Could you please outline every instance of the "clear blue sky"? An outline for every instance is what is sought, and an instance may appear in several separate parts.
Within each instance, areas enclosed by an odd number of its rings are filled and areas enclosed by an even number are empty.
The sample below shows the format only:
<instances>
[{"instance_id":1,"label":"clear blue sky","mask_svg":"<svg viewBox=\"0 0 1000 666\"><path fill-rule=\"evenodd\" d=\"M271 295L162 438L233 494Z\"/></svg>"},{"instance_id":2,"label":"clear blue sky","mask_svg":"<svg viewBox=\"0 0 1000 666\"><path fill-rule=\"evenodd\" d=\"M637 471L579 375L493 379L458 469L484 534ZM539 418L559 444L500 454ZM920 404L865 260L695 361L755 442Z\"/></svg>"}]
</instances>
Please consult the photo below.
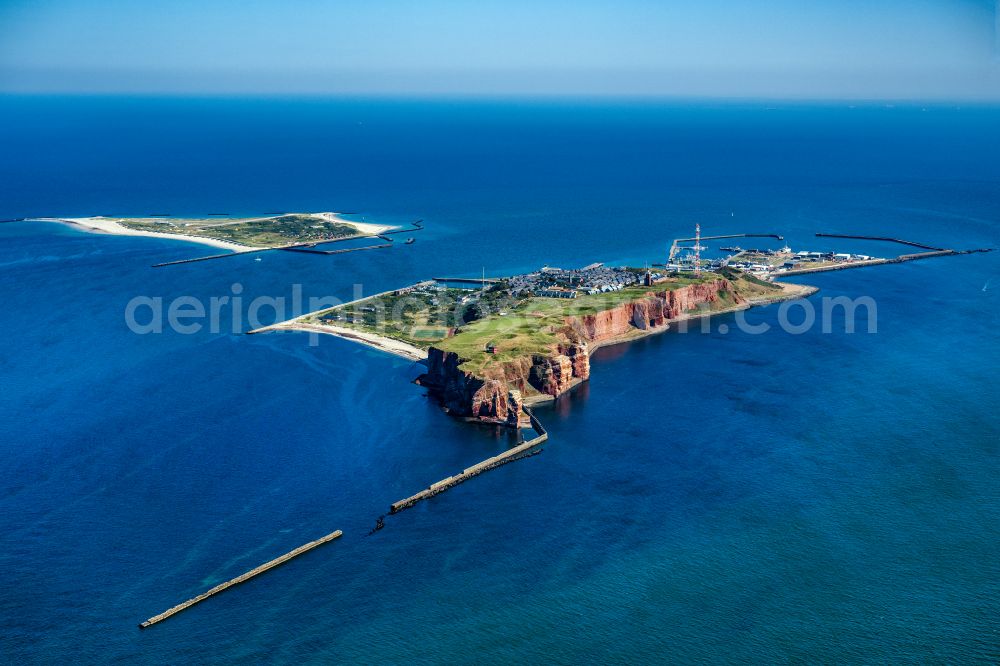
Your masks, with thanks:
<instances>
[{"instance_id":1,"label":"clear blue sky","mask_svg":"<svg viewBox=\"0 0 1000 666\"><path fill-rule=\"evenodd\" d=\"M715 96L722 97L1000 99L997 0L579 0L431 1L377 0L194 1L184 0L0 0L0 91L45 92L320 94L599 94Z\"/></svg>"}]
</instances>

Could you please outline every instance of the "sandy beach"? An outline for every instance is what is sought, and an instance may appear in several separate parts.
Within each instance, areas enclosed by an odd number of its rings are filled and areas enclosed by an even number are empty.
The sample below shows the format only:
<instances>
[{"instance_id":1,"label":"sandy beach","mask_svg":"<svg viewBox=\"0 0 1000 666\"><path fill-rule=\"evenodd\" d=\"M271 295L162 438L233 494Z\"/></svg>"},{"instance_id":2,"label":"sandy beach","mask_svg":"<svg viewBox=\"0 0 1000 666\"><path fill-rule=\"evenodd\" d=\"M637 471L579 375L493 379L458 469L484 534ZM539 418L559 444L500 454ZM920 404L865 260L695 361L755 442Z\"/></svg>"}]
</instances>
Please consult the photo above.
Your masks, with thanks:
<instances>
[{"instance_id":1,"label":"sandy beach","mask_svg":"<svg viewBox=\"0 0 1000 666\"><path fill-rule=\"evenodd\" d=\"M370 223L358 222L345 219L337 213L329 212L323 212L321 213L315 213L316 216L321 217L327 221L336 223L349 224L357 228L361 234L370 235L377 235L396 228L392 225L382 225Z\"/></svg>"},{"instance_id":2,"label":"sandy beach","mask_svg":"<svg viewBox=\"0 0 1000 666\"><path fill-rule=\"evenodd\" d=\"M401 341L349 328L332 325L324 325L304 323L298 320L290 320L248 332L254 334L277 330L294 330L332 335L346 339L411 360L422 361L426 359L427 351Z\"/></svg>"},{"instance_id":3,"label":"sandy beach","mask_svg":"<svg viewBox=\"0 0 1000 666\"><path fill-rule=\"evenodd\" d=\"M783 293L769 298L759 299L750 299L751 305L758 305L773 302L806 297L820 291L815 286L781 282L776 281L771 283L782 288Z\"/></svg>"},{"instance_id":4,"label":"sandy beach","mask_svg":"<svg viewBox=\"0 0 1000 666\"><path fill-rule=\"evenodd\" d=\"M118 235L163 238L191 242L236 252L244 252L262 249L257 247L241 245L236 243L209 238L189 235L146 231L127 228L110 219L95 217L85 218L35 218L35 221L58 222L73 225L92 232Z\"/></svg>"}]
</instances>

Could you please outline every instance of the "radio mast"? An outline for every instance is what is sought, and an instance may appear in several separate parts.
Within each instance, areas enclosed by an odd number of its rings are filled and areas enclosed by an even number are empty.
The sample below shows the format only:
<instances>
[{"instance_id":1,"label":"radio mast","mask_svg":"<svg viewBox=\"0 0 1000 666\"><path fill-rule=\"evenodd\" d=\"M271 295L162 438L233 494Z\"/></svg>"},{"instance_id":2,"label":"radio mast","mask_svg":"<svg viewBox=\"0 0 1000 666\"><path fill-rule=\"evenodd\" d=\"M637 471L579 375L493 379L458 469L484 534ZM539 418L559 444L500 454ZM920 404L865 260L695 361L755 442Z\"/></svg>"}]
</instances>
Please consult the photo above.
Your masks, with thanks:
<instances>
[{"instance_id":1,"label":"radio mast","mask_svg":"<svg viewBox=\"0 0 1000 666\"><path fill-rule=\"evenodd\" d=\"M695 248L694 246L695 253L694 255L695 267L695 276L700 277L700 224L696 222Z\"/></svg>"}]
</instances>

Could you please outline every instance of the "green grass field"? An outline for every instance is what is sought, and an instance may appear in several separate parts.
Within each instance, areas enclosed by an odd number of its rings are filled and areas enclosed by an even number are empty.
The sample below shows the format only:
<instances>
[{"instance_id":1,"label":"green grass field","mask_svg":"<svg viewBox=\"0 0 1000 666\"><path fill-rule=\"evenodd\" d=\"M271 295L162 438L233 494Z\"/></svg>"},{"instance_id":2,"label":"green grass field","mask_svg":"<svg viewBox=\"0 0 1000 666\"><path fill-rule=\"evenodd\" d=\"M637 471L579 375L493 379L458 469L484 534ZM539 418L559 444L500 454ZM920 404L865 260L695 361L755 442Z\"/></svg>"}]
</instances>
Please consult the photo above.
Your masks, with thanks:
<instances>
[{"instance_id":1,"label":"green grass field","mask_svg":"<svg viewBox=\"0 0 1000 666\"><path fill-rule=\"evenodd\" d=\"M483 372L487 366L535 354L546 354L553 345L561 341L556 332L565 325L562 316L556 313L545 315L529 314L530 300L524 311L503 316L495 315L463 326L457 334L435 345L443 350L457 353L460 358L467 359L462 367L475 374ZM486 353L487 344L494 344L497 353Z\"/></svg>"},{"instance_id":2,"label":"green grass field","mask_svg":"<svg viewBox=\"0 0 1000 666\"><path fill-rule=\"evenodd\" d=\"M416 340L425 340L430 341L444 339L448 333L448 328L413 326L410 331L410 336Z\"/></svg>"}]
</instances>

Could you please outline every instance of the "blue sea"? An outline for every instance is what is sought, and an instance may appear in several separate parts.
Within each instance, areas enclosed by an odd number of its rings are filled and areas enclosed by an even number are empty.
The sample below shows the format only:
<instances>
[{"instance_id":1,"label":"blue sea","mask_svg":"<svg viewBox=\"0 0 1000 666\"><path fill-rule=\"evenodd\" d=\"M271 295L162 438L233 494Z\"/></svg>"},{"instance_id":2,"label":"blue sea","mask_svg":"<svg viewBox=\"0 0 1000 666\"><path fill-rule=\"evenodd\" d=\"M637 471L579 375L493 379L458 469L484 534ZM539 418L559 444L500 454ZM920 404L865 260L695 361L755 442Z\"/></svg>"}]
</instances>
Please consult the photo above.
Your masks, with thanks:
<instances>
[{"instance_id":1,"label":"blue sea","mask_svg":"<svg viewBox=\"0 0 1000 666\"><path fill-rule=\"evenodd\" d=\"M793 248L890 253L883 244L816 239L815 232L897 236L957 249L1000 246L1000 107L957 105L591 100L397 100L1 97L0 102L0 217L340 211L370 222L426 224L413 245L335 256L273 253L153 269L154 263L210 254L213 248L173 240L101 236L56 223L0 223L0 661L7 663L886 663L980 663L1000 661L1000 314L1000 252L812 275L817 310L825 296L870 297L877 303L877 332L845 333L843 316L795 335L778 330L779 306L756 308L745 319L773 328L760 336L742 331L731 314L713 319L707 332L669 333L595 353L591 381L537 413L551 435L542 454L492 471L387 520L384 531L365 537L390 504L509 446L504 434L450 419L412 383L422 366L338 339L290 333L245 336L246 327L136 335L125 326L125 307L132 298L243 296L351 298L439 275L502 275L550 266L658 262L675 236L748 232L781 233ZM136 623L335 528L345 536L142 632Z\"/></svg>"}]
</instances>

